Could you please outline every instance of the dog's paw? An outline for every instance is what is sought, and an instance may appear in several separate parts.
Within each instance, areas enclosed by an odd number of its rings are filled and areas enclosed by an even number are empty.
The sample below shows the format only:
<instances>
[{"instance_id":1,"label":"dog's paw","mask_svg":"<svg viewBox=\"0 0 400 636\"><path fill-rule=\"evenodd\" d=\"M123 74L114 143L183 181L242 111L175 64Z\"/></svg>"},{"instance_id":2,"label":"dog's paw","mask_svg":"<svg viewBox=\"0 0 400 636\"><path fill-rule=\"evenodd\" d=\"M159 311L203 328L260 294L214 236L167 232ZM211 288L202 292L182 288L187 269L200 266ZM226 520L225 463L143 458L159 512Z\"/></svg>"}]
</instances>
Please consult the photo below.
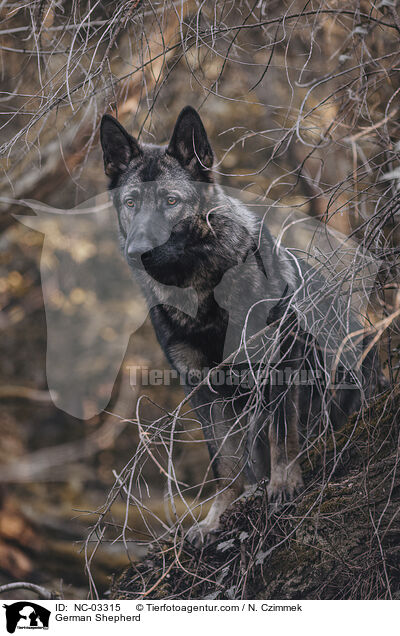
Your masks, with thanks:
<instances>
[{"instance_id":1,"label":"dog's paw","mask_svg":"<svg viewBox=\"0 0 400 636\"><path fill-rule=\"evenodd\" d=\"M212 543L220 526L220 520L221 516L232 502L236 500L239 493L237 488L229 488L218 494L210 508L206 517L201 522L197 522L191 527L186 535L186 540L198 547Z\"/></svg>"},{"instance_id":2,"label":"dog's paw","mask_svg":"<svg viewBox=\"0 0 400 636\"><path fill-rule=\"evenodd\" d=\"M267 486L268 501L276 508L291 500L299 493L303 490L304 486L300 465L296 463L290 466L278 466L272 471L271 478Z\"/></svg>"},{"instance_id":3,"label":"dog's paw","mask_svg":"<svg viewBox=\"0 0 400 636\"><path fill-rule=\"evenodd\" d=\"M203 521L195 523L188 531L185 538L190 544L197 548L208 545L213 542L215 535L219 528L219 523L214 521L212 522L208 521L206 517Z\"/></svg>"}]
</instances>

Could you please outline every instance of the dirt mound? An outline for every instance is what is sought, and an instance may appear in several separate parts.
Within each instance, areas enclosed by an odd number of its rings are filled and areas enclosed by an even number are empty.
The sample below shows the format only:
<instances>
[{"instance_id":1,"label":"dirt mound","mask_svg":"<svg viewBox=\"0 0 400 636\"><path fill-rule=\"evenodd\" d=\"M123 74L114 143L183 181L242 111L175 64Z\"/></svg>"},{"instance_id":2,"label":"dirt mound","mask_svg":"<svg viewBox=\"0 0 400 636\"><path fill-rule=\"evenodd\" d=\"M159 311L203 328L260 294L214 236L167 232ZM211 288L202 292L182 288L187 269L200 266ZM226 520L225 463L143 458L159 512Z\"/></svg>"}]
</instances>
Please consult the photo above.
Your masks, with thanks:
<instances>
[{"instance_id":1,"label":"dirt mound","mask_svg":"<svg viewBox=\"0 0 400 636\"><path fill-rule=\"evenodd\" d=\"M198 550L186 542L167 541L152 547L144 561L130 566L113 581L111 596L115 599L151 598L156 599L229 599L252 598L287 599L367 599L400 598L400 489L398 436L400 420L400 395L384 394L368 409L355 415L328 443L317 443L303 460L306 489L295 501L274 511L270 510L262 484L253 496L240 500L223 515L220 530L208 545Z\"/></svg>"}]
</instances>

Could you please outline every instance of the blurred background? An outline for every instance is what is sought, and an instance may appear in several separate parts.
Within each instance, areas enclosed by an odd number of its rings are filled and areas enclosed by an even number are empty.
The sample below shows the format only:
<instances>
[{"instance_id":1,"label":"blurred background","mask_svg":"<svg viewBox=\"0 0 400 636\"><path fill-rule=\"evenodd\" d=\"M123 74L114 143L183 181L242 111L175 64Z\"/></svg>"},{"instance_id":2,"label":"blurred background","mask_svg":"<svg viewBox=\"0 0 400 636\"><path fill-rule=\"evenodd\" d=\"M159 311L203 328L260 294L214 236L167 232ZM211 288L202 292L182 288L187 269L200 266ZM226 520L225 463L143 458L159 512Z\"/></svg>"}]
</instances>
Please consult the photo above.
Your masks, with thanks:
<instances>
[{"instance_id":1,"label":"blurred background","mask_svg":"<svg viewBox=\"0 0 400 636\"><path fill-rule=\"evenodd\" d=\"M54 239L43 253L43 234L16 220L14 215L29 214L29 199L69 211L107 190L98 136L101 115L107 112L117 117L130 132L146 142L167 143L180 109L188 103L199 110L214 149L220 182L273 202L283 210L294 209L332 227L372 252L382 264L379 291L368 315L372 322L397 313L400 301L396 278L400 239L398 207L400 136L399 115L400 69L400 19L396 2L314 1L149 2L142 0L113 2L42 0L21 3L0 1L1 109L0 287L0 584L21 580L42 584L70 598L85 598L90 586L104 597L113 573L145 552L145 542L169 520L170 509L165 504L165 451L160 447L146 457L136 495L158 518L150 530L152 516L139 507L129 506L129 550L118 530L126 517L126 499L115 491L116 476L129 464L142 433L139 427L164 417L184 398L181 387L173 380L170 386L130 386L128 366L168 369L147 317L131 338L107 408L98 415L78 419L57 408L50 399L46 377L46 319L40 275L41 261L49 270L63 260L73 266L87 264L100 253L105 268L117 256L105 233L79 236L67 243L51 218L47 223ZM175 460L179 479L188 484L201 483L207 466L207 452L199 431L183 426ZM104 309L94 291L79 281L67 293L54 298L58 311L80 319ZM381 337L386 376L397 383L399 320L393 319ZM118 329L110 325L103 329L104 353L96 362L100 371L107 367L107 349L118 341ZM106 509L112 531L98 547L96 531L84 548L86 539ZM110 295L106 310L123 315L133 298ZM90 577L84 568L90 559Z\"/></svg>"}]
</instances>

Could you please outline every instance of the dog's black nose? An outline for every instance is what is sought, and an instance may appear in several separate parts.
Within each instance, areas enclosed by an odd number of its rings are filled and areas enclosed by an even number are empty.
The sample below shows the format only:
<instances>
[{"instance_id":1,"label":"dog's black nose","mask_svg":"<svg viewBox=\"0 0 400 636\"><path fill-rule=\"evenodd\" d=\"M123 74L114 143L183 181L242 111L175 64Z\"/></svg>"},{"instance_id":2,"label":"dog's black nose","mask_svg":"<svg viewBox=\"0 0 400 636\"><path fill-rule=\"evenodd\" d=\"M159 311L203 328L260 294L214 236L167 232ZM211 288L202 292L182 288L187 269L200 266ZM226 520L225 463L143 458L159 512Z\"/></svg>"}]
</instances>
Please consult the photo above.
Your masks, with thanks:
<instances>
[{"instance_id":1,"label":"dog's black nose","mask_svg":"<svg viewBox=\"0 0 400 636\"><path fill-rule=\"evenodd\" d=\"M149 241L145 240L132 240L126 249L126 256L128 260L133 261L140 261L141 256L152 249L152 246Z\"/></svg>"}]
</instances>

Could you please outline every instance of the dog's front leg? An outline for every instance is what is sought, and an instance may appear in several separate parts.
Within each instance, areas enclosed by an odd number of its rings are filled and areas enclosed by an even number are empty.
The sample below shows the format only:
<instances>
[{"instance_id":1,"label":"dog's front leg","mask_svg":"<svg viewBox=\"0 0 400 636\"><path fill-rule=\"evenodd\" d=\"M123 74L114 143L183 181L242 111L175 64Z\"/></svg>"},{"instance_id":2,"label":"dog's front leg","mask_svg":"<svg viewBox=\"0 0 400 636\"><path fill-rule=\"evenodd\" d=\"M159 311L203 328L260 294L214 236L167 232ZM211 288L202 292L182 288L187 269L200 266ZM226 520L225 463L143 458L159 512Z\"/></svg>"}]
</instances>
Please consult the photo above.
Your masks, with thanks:
<instances>
[{"instance_id":1,"label":"dog's front leg","mask_svg":"<svg viewBox=\"0 0 400 636\"><path fill-rule=\"evenodd\" d=\"M299 446L297 401L298 387L292 387L287 392L279 405L269 426L268 434L270 450L270 479L267 488L269 500L279 503L291 498L303 488L303 481L299 458L300 450Z\"/></svg>"},{"instance_id":2,"label":"dog's front leg","mask_svg":"<svg viewBox=\"0 0 400 636\"><path fill-rule=\"evenodd\" d=\"M200 392L195 401L198 405L196 411L202 424L205 440L208 446L212 469L215 479L217 491L210 509L204 520L195 523L189 531L187 537L189 541L198 545L202 543L207 536L218 529L221 516L231 503L240 496L244 488L244 473L246 454L246 431L242 429L241 421L235 416L227 403L220 399L216 399L214 394Z\"/></svg>"},{"instance_id":3,"label":"dog's front leg","mask_svg":"<svg viewBox=\"0 0 400 636\"><path fill-rule=\"evenodd\" d=\"M283 385L272 385L270 394L271 400L270 406L271 414L268 435L270 450L270 480L267 488L269 499L278 503L290 499L303 488L303 481L299 458L300 452L298 427L300 419L299 406L299 387L296 375L300 368L303 355L302 342L296 329L297 321L292 317L282 324L289 332L282 341L280 349L281 361L278 366L277 378L283 379Z\"/></svg>"}]
</instances>

